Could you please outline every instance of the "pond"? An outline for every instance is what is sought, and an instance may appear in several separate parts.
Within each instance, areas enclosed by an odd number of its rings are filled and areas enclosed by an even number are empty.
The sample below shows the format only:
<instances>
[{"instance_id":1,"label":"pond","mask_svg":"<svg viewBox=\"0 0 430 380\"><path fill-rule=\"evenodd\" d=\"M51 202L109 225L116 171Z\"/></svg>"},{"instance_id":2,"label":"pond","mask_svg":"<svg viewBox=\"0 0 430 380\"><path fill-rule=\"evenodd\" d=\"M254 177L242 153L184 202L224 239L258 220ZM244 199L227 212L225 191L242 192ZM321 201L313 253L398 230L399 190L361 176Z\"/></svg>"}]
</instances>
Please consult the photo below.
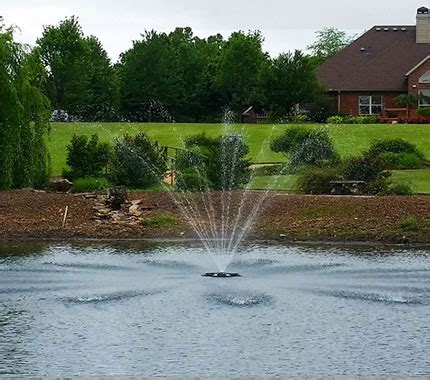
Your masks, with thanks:
<instances>
[{"instance_id":1,"label":"pond","mask_svg":"<svg viewBox=\"0 0 430 380\"><path fill-rule=\"evenodd\" d=\"M430 251L425 249L294 246L250 246L243 248L229 269L242 274L241 278L219 279L201 277L202 273L215 270L214 264L198 245L190 244L130 242L126 243L39 243L12 243L0 245L0 375L45 375L54 376L77 375L213 376L340 375L407 375L430 374Z\"/></svg>"}]
</instances>

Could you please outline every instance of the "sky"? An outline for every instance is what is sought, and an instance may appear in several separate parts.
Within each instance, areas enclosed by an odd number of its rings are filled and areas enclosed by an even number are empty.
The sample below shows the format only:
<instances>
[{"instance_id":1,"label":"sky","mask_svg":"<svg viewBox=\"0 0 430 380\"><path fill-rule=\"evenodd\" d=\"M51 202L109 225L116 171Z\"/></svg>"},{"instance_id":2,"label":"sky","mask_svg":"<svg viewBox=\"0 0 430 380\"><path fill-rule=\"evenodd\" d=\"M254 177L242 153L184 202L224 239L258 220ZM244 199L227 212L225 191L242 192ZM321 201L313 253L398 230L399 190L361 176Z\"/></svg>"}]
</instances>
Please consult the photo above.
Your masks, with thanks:
<instances>
[{"instance_id":1,"label":"sky","mask_svg":"<svg viewBox=\"0 0 430 380\"><path fill-rule=\"evenodd\" d=\"M77 15L86 35L95 35L101 40L111 59L115 62L120 53L130 48L133 40L139 39L142 32L153 29L168 32L179 26L192 26L195 35L203 38L220 32L226 38L235 30L261 30L265 38L264 49L272 56L295 49L304 49L315 40L315 32L325 27L336 27L353 35L361 34L374 25L415 25L416 9L423 5L430 7L430 0L311 0L303 1L293 0L110 0L0 0L0 13L6 25L15 25L19 27L16 37L18 41L33 45L42 32L44 25L56 24L66 16Z\"/></svg>"}]
</instances>

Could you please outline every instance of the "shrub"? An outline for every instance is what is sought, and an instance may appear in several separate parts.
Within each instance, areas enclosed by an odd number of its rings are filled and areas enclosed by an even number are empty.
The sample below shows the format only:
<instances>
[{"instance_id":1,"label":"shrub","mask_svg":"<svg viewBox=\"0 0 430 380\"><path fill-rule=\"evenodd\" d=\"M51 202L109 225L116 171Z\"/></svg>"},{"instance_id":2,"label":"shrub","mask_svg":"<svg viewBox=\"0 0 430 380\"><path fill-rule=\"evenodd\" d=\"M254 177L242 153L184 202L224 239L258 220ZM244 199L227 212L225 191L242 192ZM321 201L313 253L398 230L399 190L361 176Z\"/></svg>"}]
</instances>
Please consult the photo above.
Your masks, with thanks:
<instances>
[{"instance_id":1,"label":"shrub","mask_svg":"<svg viewBox=\"0 0 430 380\"><path fill-rule=\"evenodd\" d=\"M179 156L177 161L178 175L178 187L182 190L186 190L189 184L188 190L193 191L208 187L215 190L225 190L229 191L249 182L250 178L250 162L246 157L249 152L249 148L245 143L243 137L239 135L230 135L213 138L201 134L189 137L186 141L186 147L189 151Z\"/></svg>"},{"instance_id":2,"label":"shrub","mask_svg":"<svg viewBox=\"0 0 430 380\"><path fill-rule=\"evenodd\" d=\"M425 165L425 158L421 157L414 153L396 153L388 152L380 155L381 158L385 163L386 168L392 170L417 169L423 168Z\"/></svg>"},{"instance_id":3,"label":"shrub","mask_svg":"<svg viewBox=\"0 0 430 380\"><path fill-rule=\"evenodd\" d=\"M290 123L295 124L307 124L311 122L311 120L309 116L305 114L295 114L297 115L293 115L290 120Z\"/></svg>"},{"instance_id":4,"label":"shrub","mask_svg":"<svg viewBox=\"0 0 430 380\"><path fill-rule=\"evenodd\" d=\"M389 139L385 140L381 140L373 143L366 155L377 157L378 155L385 163L387 169L417 169L425 166L425 157L423 153L418 150L416 146L402 139Z\"/></svg>"},{"instance_id":5,"label":"shrub","mask_svg":"<svg viewBox=\"0 0 430 380\"><path fill-rule=\"evenodd\" d=\"M327 123L330 124L376 124L381 122L380 117L378 116L342 116L336 115L338 116L332 116L327 119Z\"/></svg>"},{"instance_id":6,"label":"shrub","mask_svg":"<svg viewBox=\"0 0 430 380\"><path fill-rule=\"evenodd\" d=\"M417 113L419 116L424 117L429 117L430 115L430 107L420 107L419 109L418 107Z\"/></svg>"},{"instance_id":7,"label":"shrub","mask_svg":"<svg viewBox=\"0 0 430 380\"><path fill-rule=\"evenodd\" d=\"M321 129L309 129L302 127L293 127L287 129L284 134L274 139L271 144L271 149L276 152L282 152L288 157L292 166L304 166L308 165L313 166L323 166L331 161L337 161L338 157L333 144L327 132Z\"/></svg>"},{"instance_id":8,"label":"shrub","mask_svg":"<svg viewBox=\"0 0 430 380\"><path fill-rule=\"evenodd\" d=\"M202 173L198 170L193 169L189 168L177 173L176 178L176 185L178 190L184 192L189 191L193 192L198 191L202 192L207 190L212 187L207 178L206 173Z\"/></svg>"},{"instance_id":9,"label":"shrub","mask_svg":"<svg viewBox=\"0 0 430 380\"><path fill-rule=\"evenodd\" d=\"M303 174L299 176L297 183L297 187L299 191L308 194L330 194L332 186L330 184L331 181L337 180L341 178L341 176L338 168L310 168Z\"/></svg>"},{"instance_id":10,"label":"shrub","mask_svg":"<svg viewBox=\"0 0 430 380\"><path fill-rule=\"evenodd\" d=\"M140 223L145 226L169 226L176 223L176 219L174 216L167 214L162 213L158 213L148 217L141 218Z\"/></svg>"},{"instance_id":11,"label":"shrub","mask_svg":"<svg viewBox=\"0 0 430 380\"><path fill-rule=\"evenodd\" d=\"M63 170L63 177L73 180L77 178L82 178L92 176L97 177L101 176L106 168L110 158L111 150L109 144L99 142L98 136L95 134L90 137L74 135L70 143L67 147L67 163L71 170Z\"/></svg>"},{"instance_id":12,"label":"shrub","mask_svg":"<svg viewBox=\"0 0 430 380\"><path fill-rule=\"evenodd\" d=\"M394 195L406 196L413 195L413 192L410 186L406 184L398 184L390 186L389 190L389 194Z\"/></svg>"},{"instance_id":13,"label":"shrub","mask_svg":"<svg viewBox=\"0 0 430 380\"><path fill-rule=\"evenodd\" d=\"M111 186L107 179L103 177L87 177L85 178L79 178L74 180L73 185L72 192L79 193L89 192L93 192L105 190L111 187Z\"/></svg>"},{"instance_id":14,"label":"shrub","mask_svg":"<svg viewBox=\"0 0 430 380\"><path fill-rule=\"evenodd\" d=\"M145 133L142 132L135 136L125 135L122 140L117 140L115 144L112 159L110 170L110 178L113 183L117 185L121 185L133 188L147 188L159 182L167 169L167 158L165 149L159 146L157 142L153 142L149 140Z\"/></svg>"},{"instance_id":15,"label":"shrub","mask_svg":"<svg viewBox=\"0 0 430 380\"><path fill-rule=\"evenodd\" d=\"M327 123L330 124L344 124L344 123L345 118L342 116L335 115L337 116L332 116L327 119Z\"/></svg>"},{"instance_id":16,"label":"shrub","mask_svg":"<svg viewBox=\"0 0 430 380\"><path fill-rule=\"evenodd\" d=\"M411 232L415 232L419 230L419 224L418 219L412 216L410 216L402 219L400 223L400 228L405 231Z\"/></svg>"},{"instance_id":17,"label":"shrub","mask_svg":"<svg viewBox=\"0 0 430 380\"><path fill-rule=\"evenodd\" d=\"M385 171L385 166L383 162L379 157L365 155L361 157L352 157L347 159L344 163L343 173L346 180L356 180L370 182L377 179L381 177L386 177L390 176Z\"/></svg>"}]
</instances>

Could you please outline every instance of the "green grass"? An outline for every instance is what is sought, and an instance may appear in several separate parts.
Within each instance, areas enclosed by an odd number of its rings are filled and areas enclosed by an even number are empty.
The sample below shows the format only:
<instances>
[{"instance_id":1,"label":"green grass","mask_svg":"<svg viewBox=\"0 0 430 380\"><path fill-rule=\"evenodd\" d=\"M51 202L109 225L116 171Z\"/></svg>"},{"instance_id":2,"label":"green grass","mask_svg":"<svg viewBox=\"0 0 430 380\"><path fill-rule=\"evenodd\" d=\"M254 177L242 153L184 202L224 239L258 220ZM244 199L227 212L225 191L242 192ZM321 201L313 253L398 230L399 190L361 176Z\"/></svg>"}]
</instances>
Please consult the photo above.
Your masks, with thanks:
<instances>
[{"instance_id":1,"label":"green grass","mask_svg":"<svg viewBox=\"0 0 430 380\"><path fill-rule=\"evenodd\" d=\"M113 143L114 139L126 133L135 134L141 131L146 131L150 137L164 145L176 147L182 146L184 137L204 132L211 137L222 133L223 126L219 124L155 124L133 123L53 123L49 141L49 146L52 162L53 175L60 175L66 164L66 147L75 133L89 135L97 133L101 140ZM312 128L326 128L333 139L337 148L342 156L357 155L367 149L373 141L380 139L395 138L402 138L414 144L423 151L426 156L430 161L430 125L399 125L311 125ZM243 132L250 147L250 158L255 162L275 162L284 160L283 155L272 152L269 147L271 140L285 129L287 125L235 125L230 128L236 132Z\"/></svg>"},{"instance_id":2,"label":"green grass","mask_svg":"<svg viewBox=\"0 0 430 380\"><path fill-rule=\"evenodd\" d=\"M286 190L294 193L297 179L297 176L293 175L284 175L282 176L255 176L252 180L251 185L251 189L258 190L272 189L275 190Z\"/></svg>"},{"instance_id":3,"label":"green grass","mask_svg":"<svg viewBox=\"0 0 430 380\"><path fill-rule=\"evenodd\" d=\"M414 193L421 194L430 194L430 168L426 168L428 169L412 170L393 171L392 177L393 183L406 184L410 186Z\"/></svg>"},{"instance_id":4,"label":"green grass","mask_svg":"<svg viewBox=\"0 0 430 380\"><path fill-rule=\"evenodd\" d=\"M170 226L176 223L176 219L175 217L168 214L160 213L154 215L142 218L140 221L141 224L145 226L162 227Z\"/></svg>"}]
</instances>

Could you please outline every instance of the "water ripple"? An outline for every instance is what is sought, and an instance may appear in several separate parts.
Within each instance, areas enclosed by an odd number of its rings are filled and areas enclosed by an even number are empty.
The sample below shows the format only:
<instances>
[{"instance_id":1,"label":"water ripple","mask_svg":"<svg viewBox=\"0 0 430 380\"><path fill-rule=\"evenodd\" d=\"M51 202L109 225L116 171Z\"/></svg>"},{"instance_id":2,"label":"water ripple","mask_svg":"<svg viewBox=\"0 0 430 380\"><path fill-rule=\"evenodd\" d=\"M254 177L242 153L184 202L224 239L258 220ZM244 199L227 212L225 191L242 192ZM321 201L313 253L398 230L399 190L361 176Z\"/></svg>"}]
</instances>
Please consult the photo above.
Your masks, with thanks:
<instances>
[{"instance_id":1,"label":"water ripple","mask_svg":"<svg viewBox=\"0 0 430 380\"><path fill-rule=\"evenodd\" d=\"M273 297L263 294L258 294L236 293L217 293L215 294L211 294L207 297L209 301L224 305L238 307L252 307L260 305L265 305L269 304L273 302Z\"/></svg>"},{"instance_id":2,"label":"water ripple","mask_svg":"<svg viewBox=\"0 0 430 380\"><path fill-rule=\"evenodd\" d=\"M103 294L91 295L68 297L64 297L59 300L64 301L62 302L69 304L98 304L115 302L127 300L134 298L155 295L161 293L161 290L153 290L151 291L130 291L118 292Z\"/></svg>"}]
</instances>

